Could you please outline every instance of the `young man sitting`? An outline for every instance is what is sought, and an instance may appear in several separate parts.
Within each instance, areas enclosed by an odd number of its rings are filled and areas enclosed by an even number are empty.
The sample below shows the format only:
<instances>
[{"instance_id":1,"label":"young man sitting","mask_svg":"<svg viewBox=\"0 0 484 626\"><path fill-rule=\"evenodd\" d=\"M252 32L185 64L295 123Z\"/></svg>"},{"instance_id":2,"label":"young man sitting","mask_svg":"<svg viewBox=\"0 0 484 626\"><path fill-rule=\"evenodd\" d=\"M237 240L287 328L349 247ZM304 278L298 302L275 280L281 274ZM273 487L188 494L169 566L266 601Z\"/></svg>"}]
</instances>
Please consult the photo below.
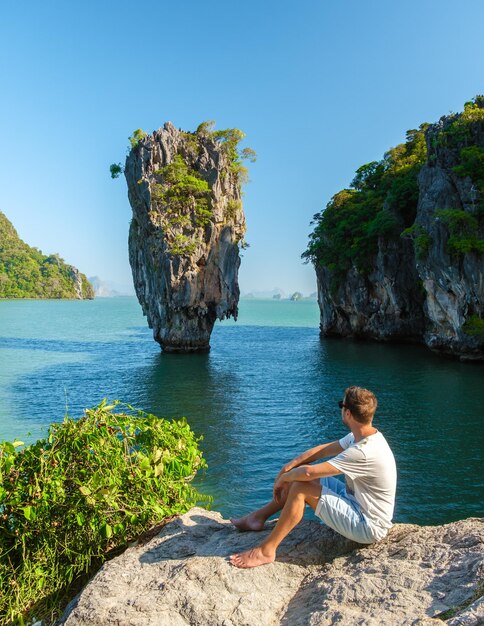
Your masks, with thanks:
<instances>
[{"instance_id":1,"label":"young man sitting","mask_svg":"<svg viewBox=\"0 0 484 626\"><path fill-rule=\"evenodd\" d=\"M339 402L342 420L351 432L340 440L320 445L308 450L282 468L275 480L272 500L260 509L241 518L230 520L240 530L260 531L269 517L282 509L281 515L270 535L258 546L248 551L230 556L231 565L241 568L249 568L273 562L280 543L302 519L306 503L310 505L320 519L327 525L344 536L359 543L369 544L384 538L392 524L396 485L396 465L391 449L383 436L372 424L377 405L377 399L371 391L353 386L345 390L344 399ZM330 461L313 465L309 463L332 456ZM341 474L345 475L345 483L334 477Z\"/></svg>"}]
</instances>

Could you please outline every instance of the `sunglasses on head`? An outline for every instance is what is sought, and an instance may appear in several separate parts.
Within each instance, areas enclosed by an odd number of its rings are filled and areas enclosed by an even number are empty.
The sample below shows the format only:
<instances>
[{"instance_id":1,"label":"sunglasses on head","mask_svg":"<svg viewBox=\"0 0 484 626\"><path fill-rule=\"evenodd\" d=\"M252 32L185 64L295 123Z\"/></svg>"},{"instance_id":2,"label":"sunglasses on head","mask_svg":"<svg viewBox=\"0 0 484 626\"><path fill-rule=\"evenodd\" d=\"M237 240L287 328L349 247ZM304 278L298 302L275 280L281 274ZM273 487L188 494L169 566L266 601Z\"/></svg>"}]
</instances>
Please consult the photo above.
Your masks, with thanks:
<instances>
[{"instance_id":1,"label":"sunglasses on head","mask_svg":"<svg viewBox=\"0 0 484 626\"><path fill-rule=\"evenodd\" d=\"M340 400L339 402L338 400L338 405L340 409L344 408L348 408L347 405L344 404L344 401Z\"/></svg>"}]
</instances>

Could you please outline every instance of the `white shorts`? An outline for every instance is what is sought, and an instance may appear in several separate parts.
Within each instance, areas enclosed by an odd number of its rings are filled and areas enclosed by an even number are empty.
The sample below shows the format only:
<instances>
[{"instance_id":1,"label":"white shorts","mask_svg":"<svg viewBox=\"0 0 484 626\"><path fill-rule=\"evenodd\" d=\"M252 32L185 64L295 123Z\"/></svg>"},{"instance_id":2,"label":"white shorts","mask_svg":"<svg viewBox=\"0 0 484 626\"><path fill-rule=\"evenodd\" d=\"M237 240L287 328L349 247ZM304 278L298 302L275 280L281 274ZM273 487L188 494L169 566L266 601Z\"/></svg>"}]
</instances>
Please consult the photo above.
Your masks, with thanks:
<instances>
[{"instance_id":1,"label":"white shorts","mask_svg":"<svg viewBox=\"0 0 484 626\"><path fill-rule=\"evenodd\" d=\"M320 478L322 492L314 513L328 526L345 537L359 543L370 544L382 538L386 533L383 528L377 530L371 526L362 511L360 505L354 497L346 492L346 487L344 482L334 477Z\"/></svg>"}]
</instances>

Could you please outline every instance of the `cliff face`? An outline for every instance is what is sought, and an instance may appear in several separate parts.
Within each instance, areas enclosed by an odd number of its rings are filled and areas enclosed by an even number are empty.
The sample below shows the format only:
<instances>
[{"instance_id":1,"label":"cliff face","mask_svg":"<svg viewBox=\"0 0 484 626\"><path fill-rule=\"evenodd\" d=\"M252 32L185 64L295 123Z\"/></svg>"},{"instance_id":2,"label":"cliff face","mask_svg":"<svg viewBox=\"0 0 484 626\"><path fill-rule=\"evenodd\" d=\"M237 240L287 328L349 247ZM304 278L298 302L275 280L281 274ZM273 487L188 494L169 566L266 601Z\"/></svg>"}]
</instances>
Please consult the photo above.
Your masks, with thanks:
<instances>
[{"instance_id":1,"label":"cliff face","mask_svg":"<svg viewBox=\"0 0 484 626\"><path fill-rule=\"evenodd\" d=\"M453 253L452 242L460 242L471 241L472 232L482 241L484 234L483 208L484 200L480 195L477 182L470 177L456 174L461 163L460 154L466 143L484 149L484 121L469 124L467 142L461 140L455 145L442 145L439 140L453 122L453 118L443 118L439 123L428 128L427 135L428 161L423 167L419 176L419 198L415 223L428 235L428 249L426 254L416 261L417 270L425 292L424 311L426 323L424 341L433 350L466 358L483 358L484 336L465 333L467 319L482 318L484 303L484 256L475 245L467 252Z\"/></svg>"},{"instance_id":2,"label":"cliff face","mask_svg":"<svg viewBox=\"0 0 484 626\"><path fill-rule=\"evenodd\" d=\"M47 256L36 248L31 247L20 239L14 227L4 214L0 212L0 298L67 299L94 299L94 291L86 276L73 266L66 263L56 254Z\"/></svg>"},{"instance_id":3,"label":"cliff face","mask_svg":"<svg viewBox=\"0 0 484 626\"><path fill-rule=\"evenodd\" d=\"M373 269L367 276L353 267L347 272L345 280L334 290L332 272L324 267L316 266L318 289L318 299L321 315L321 331L323 335L385 340L419 341L424 329L424 317L422 307L424 297L419 283L417 271L413 262L414 256L412 243L408 241L381 242L374 263Z\"/></svg>"},{"instance_id":4,"label":"cliff face","mask_svg":"<svg viewBox=\"0 0 484 626\"><path fill-rule=\"evenodd\" d=\"M232 316L237 319L239 292L238 282L239 250L245 231L245 221L241 203L240 174L224 144L214 138L213 132L188 133L178 130L169 122L161 129L140 139L127 157L125 168L129 199L133 212L129 236L129 255L136 293L155 338L165 351L187 352L208 350L210 337L215 320Z\"/></svg>"},{"instance_id":5,"label":"cliff face","mask_svg":"<svg viewBox=\"0 0 484 626\"><path fill-rule=\"evenodd\" d=\"M318 216L320 232L312 238L319 247L306 254L313 260L317 275L322 335L422 342L434 351L468 360L482 360L484 356L483 312L484 298L484 104L481 100L461 114L442 118L436 125L424 126L426 153L415 172L416 194L413 200L406 196L406 214L399 209L403 202L395 202L396 189L404 199L404 185L385 182L385 172L381 181L364 190L369 198L379 184L384 190L381 212L390 226L380 233L364 269L361 258L342 272L337 263L328 264L324 255L334 244L338 231L324 215ZM391 172L392 163L381 162L382 171ZM377 229L367 221L366 232L373 232ZM366 242L353 240L353 249ZM328 205L337 219L342 219L334 209ZM347 233L349 247L352 243L351 233ZM351 200L359 194L352 190ZM402 160L401 171L408 165Z\"/></svg>"}]
</instances>

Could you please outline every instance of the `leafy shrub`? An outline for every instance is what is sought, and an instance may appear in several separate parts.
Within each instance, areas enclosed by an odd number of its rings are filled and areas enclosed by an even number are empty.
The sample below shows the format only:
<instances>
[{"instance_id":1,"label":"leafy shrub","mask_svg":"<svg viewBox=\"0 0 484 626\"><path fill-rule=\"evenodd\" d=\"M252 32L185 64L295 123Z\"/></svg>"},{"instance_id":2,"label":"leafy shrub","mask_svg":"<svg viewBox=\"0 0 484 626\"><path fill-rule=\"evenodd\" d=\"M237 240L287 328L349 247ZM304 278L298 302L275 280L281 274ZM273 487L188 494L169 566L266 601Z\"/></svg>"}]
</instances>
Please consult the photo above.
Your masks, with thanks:
<instances>
[{"instance_id":1,"label":"leafy shrub","mask_svg":"<svg viewBox=\"0 0 484 626\"><path fill-rule=\"evenodd\" d=\"M474 189L474 193L477 192L475 199L480 198L478 205L479 212L484 213L484 148L479 146L472 146L463 148L460 152L460 164L454 167L453 170L457 175L462 177L469 176L473 183Z\"/></svg>"},{"instance_id":2,"label":"leafy shrub","mask_svg":"<svg viewBox=\"0 0 484 626\"><path fill-rule=\"evenodd\" d=\"M419 129L407 131L406 143L389 150L381 161L373 161L358 168L349 189L345 189L335 194L324 210L313 218L314 230L310 237L308 248L303 254L303 258L330 269L335 275L336 282L343 278L348 270L353 266L366 275L373 268L373 259L378 249L378 238L389 240L397 238L399 229L398 225L410 226L415 219L418 196L417 176L426 159L426 147L424 133L428 125L423 123Z\"/></svg>"},{"instance_id":3,"label":"leafy shrub","mask_svg":"<svg viewBox=\"0 0 484 626\"><path fill-rule=\"evenodd\" d=\"M477 315L471 315L466 321L463 326L463 330L466 334L471 335L484 335L484 320Z\"/></svg>"},{"instance_id":4,"label":"leafy shrub","mask_svg":"<svg viewBox=\"0 0 484 626\"><path fill-rule=\"evenodd\" d=\"M110 165L110 170L111 178L114 179L118 178L123 171L124 171L122 166L121 163L114 163Z\"/></svg>"},{"instance_id":5,"label":"leafy shrub","mask_svg":"<svg viewBox=\"0 0 484 626\"><path fill-rule=\"evenodd\" d=\"M22 614L43 619L55 606L61 594L66 594L79 577L91 574L113 551L118 551L154 524L172 515L183 513L202 498L189 483L198 469L206 466L198 447L198 441L184 420L169 422L117 402L110 407L104 402L76 421L66 417L63 423L51 425L47 438L26 447L20 442L4 442L0 444L0 604L0 614L9 622L14 620L22 622ZM113 413L114 408L122 409L120 413Z\"/></svg>"},{"instance_id":6,"label":"leafy shrub","mask_svg":"<svg viewBox=\"0 0 484 626\"><path fill-rule=\"evenodd\" d=\"M403 238L409 238L413 240L415 255L418 260L421 260L426 258L432 242L432 238L423 227L419 224L414 223L412 226L404 230L400 236Z\"/></svg>"},{"instance_id":7,"label":"leafy shrub","mask_svg":"<svg viewBox=\"0 0 484 626\"><path fill-rule=\"evenodd\" d=\"M200 243L198 240L193 240L189 237L183 234L177 233L174 237L172 242L170 242L169 247L169 251L172 256L181 256L185 255L189 256L193 254Z\"/></svg>"},{"instance_id":8,"label":"leafy shrub","mask_svg":"<svg viewBox=\"0 0 484 626\"><path fill-rule=\"evenodd\" d=\"M231 220L235 219L237 212L242 208L242 204L241 200L229 199L226 207L225 214L228 219Z\"/></svg>"},{"instance_id":9,"label":"leafy shrub","mask_svg":"<svg viewBox=\"0 0 484 626\"><path fill-rule=\"evenodd\" d=\"M438 139L438 143L446 147L456 147L460 144L468 144L472 142L472 125L477 122L484 126L484 103L481 96L476 96L473 100L465 103L463 112L454 116L440 134Z\"/></svg>"},{"instance_id":10,"label":"leafy shrub","mask_svg":"<svg viewBox=\"0 0 484 626\"><path fill-rule=\"evenodd\" d=\"M140 128L139 128L135 130L129 138L130 144L132 149L134 149L138 147L140 141L146 137L148 135Z\"/></svg>"},{"instance_id":11,"label":"leafy shrub","mask_svg":"<svg viewBox=\"0 0 484 626\"><path fill-rule=\"evenodd\" d=\"M447 249L449 254L462 255L471 252L484 252L484 240L479 235L479 223L476 216L464 210L452 209L445 209L435 211L436 217L440 218L448 227L450 235L447 241Z\"/></svg>"}]
</instances>

